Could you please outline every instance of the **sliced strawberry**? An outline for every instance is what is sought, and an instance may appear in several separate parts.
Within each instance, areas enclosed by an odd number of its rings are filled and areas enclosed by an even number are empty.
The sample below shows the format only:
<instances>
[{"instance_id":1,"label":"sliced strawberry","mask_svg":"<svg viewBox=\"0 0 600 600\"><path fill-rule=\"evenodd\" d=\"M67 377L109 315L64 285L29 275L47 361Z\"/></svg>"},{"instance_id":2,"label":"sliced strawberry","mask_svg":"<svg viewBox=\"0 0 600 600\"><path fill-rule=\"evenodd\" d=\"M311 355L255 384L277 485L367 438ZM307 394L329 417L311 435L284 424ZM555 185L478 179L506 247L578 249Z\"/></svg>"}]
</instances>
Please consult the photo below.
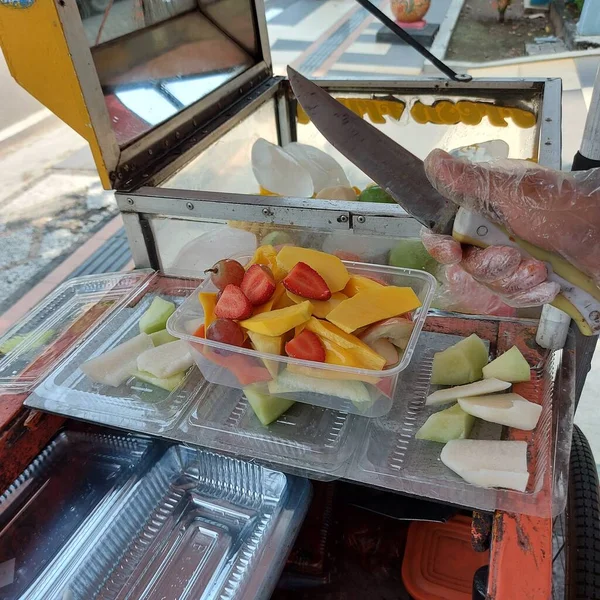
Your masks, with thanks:
<instances>
[{"instance_id":1,"label":"sliced strawberry","mask_svg":"<svg viewBox=\"0 0 600 600\"><path fill-rule=\"evenodd\" d=\"M304 329L301 333L285 344L285 348L287 355L293 358L318 362L324 362L326 357L325 348L319 337L314 333Z\"/></svg>"},{"instance_id":2,"label":"sliced strawberry","mask_svg":"<svg viewBox=\"0 0 600 600\"><path fill-rule=\"evenodd\" d=\"M299 261L292 269L282 282L285 288L291 292L304 298L324 301L331 299L331 292L326 283L319 273L307 264Z\"/></svg>"},{"instance_id":3,"label":"sliced strawberry","mask_svg":"<svg viewBox=\"0 0 600 600\"><path fill-rule=\"evenodd\" d=\"M231 284L225 287L220 298L215 307L215 315L220 319L230 319L237 320L249 318L252 314L253 308L251 303L238 286Z\"/></svg>"},{"instance_id":4,"label":"sliced strawberry","mask_svg":"<svg viewBox=\"0 0 600 600\"><path fill-rule=\"evenodd\" d=\"M241 285L241 289L253 306L257 306L263 304L269 300L275 291L276 285L273 275L269 267L258 264L253 264L245 274Z\"/></svg>"}]
</instances>

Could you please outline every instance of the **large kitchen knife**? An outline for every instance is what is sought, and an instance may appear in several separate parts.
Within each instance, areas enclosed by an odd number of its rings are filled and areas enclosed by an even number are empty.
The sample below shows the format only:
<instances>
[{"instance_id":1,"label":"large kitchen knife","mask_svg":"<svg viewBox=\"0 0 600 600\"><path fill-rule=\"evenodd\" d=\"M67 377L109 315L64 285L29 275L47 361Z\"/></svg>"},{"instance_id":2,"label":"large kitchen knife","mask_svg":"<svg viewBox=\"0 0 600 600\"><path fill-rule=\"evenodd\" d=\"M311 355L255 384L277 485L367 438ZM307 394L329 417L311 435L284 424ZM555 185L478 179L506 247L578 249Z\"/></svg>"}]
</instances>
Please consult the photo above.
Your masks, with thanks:
<instances>
[{"instance_id":1,"label":"large kitchen knife","mask_svg":"<svg viewBox=\"0 0 600 600\"><path fill-rule=\"evenodd\" d=\"M600 291L591 278L580 271L556 254L544 250L508 235L502 228L474 214L459 208L436 191L426 177L422 161L336 100L320 87L288 66L288 75L295 97L318 130L333 146L380 186L415 219L436 233L452 234L459 241L484 247L494 244L518 246L522 254L535 257L546 262L549 269L549 279L560 283L562 292L552 304L571 315L584 335L590 335L600 332Z\"/></svg>"}]
</instances>

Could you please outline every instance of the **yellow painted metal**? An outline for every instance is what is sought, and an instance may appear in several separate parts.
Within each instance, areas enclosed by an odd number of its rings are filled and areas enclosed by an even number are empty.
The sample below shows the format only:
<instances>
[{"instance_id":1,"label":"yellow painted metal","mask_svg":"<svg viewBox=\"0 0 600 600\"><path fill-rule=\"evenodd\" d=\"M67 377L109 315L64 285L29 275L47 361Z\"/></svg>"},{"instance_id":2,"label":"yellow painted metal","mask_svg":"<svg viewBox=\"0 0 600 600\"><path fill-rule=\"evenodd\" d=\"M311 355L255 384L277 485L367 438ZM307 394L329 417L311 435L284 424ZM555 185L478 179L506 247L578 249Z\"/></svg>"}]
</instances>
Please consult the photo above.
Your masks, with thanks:
<instances>
[{"instance_id":1,"label":"yellow painted metal","mask_svg":"<svg viewBox=\"0 0 600 600\"><path fill-rule=\"evenodd\" d=\"M93 127L83 94L82 88L76 72L54 0L35 0L29 8L22 8L7 4L0 4L0 44L10 71L17 82L44 105L78 133L89 143L104 188L108 189L112 187L96 133Z\"/></svg>"}]
</instances>

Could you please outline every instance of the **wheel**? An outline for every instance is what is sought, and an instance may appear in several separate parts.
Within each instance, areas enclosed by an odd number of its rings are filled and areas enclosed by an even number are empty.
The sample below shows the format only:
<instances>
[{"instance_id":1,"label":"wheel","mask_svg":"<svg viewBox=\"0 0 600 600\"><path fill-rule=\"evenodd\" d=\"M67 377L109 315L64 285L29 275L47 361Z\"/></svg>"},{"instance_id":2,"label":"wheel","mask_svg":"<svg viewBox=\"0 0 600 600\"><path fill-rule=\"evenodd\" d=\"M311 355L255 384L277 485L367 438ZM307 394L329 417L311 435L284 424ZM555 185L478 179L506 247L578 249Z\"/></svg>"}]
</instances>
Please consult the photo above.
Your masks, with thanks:
<instances>
[{"instance_id":1,"label":"wheel","mask_svg":"<svg viewBox=\"0 0 600 600\"><path fill-rule=\"evenodd\" d=\"M600 600L600 499L598 473L594 458L587 439L579 428L575 425L573 435L570 459L569 484L566 508L562 515L555 519L553 527L553 600Z\"/></svg>"}]
</instances>

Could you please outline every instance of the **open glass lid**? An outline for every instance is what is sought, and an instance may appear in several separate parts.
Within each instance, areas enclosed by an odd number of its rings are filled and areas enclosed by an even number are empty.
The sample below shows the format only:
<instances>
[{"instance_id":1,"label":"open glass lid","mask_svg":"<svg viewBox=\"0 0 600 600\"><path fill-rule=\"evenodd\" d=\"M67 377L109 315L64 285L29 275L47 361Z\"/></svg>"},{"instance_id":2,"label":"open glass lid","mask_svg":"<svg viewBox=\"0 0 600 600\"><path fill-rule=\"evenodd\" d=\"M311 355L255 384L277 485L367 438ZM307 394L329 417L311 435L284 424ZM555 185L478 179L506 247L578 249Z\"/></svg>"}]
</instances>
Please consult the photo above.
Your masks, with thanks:
<instances>
[{"instance_id":1,"label":"open glass lid","mask_svg":"<svg viewBox=\"0 0 600 600\"><path fill-rule=\"evenodd\" d=\"M133 173L141 173L175 146L198 134L203 125L256 86L271 78L271 66L264 14L251 0L60 0L31 11L0 11L0 30L3 50L12 74L20 84L86 139L90 144L104 187L118 189ZM26 57L36 56L35 67Z\"/></svg>"}]
</instances>

